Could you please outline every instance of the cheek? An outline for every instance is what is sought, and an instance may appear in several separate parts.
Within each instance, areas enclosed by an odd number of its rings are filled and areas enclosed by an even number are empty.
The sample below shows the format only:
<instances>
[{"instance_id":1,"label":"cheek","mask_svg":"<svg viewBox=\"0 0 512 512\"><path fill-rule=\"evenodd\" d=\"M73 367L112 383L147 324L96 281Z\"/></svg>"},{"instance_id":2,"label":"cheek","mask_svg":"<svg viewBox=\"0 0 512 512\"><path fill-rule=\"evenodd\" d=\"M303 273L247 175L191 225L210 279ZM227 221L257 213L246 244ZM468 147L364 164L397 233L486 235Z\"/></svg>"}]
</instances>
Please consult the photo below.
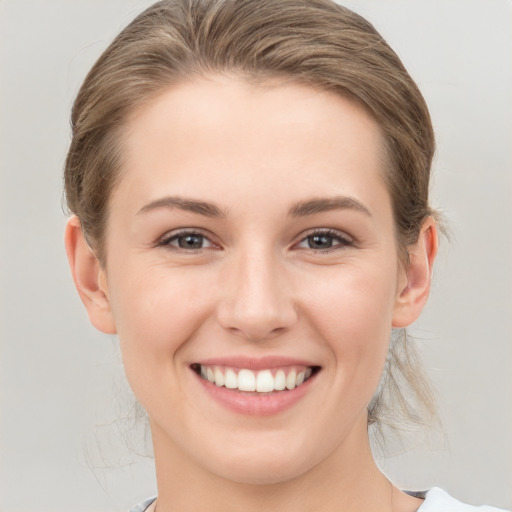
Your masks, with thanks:
<instances>
[{"instance_id":1,"label":"cheek","mask_svg":"<svg viewBox=\"0 0 512 512\"><path fill-rule=\"evenodd\" d=\"M191 276L185 278L182 272L175 272L164 266L151 268L146 266L142 269L134 265L130 268L121 269L112 276L112 286L111 303L118 333L126 373L132 387L136 386L135 381L148 370L154 378L164 380L175 361L175 355L179 353L180 349L202 324L209 313L210 309L206 301L206 287Z\"/></svg>"},{"instance_id":2,"label":"cheek","mask_svg":"<svg viewBox=\"0 0 512 512\"><path fill-rule=\"evenodd\" d=\"M308 301L310 314L316 329L320 331L321 338L326 342L333 356L331 360L338 379L342 379L347 386L349 381L354 384L350 389L361 389L354 381L376 386L385 363L391 330L395 293L395 273L391 271L386 273L372 271L368 268L361 267L339 272L324 281L320 293L311 296Z\"/></svg>"}]
</instances>

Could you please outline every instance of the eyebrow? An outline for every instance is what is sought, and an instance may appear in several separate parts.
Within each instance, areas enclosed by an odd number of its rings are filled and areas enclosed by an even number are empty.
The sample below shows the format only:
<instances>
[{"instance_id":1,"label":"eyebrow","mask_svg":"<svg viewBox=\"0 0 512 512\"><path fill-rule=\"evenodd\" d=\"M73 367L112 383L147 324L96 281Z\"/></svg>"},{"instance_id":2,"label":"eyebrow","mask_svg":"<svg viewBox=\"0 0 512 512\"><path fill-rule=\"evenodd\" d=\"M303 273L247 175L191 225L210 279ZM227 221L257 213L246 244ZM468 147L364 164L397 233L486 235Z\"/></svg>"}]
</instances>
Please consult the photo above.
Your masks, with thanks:
<instances>
[{"instance_id":1,"label":"eyebrow","mask_svg":"<svg viewBox=\"0 0 512 512\"><path fill-rule=\"evenodd\" d=\"M222 210L217 206L215 204L200 200L190 199L177 196L168 196L148 203L139 210L138 214L144 213L161 208L177 208L185 211L189 211L201 215L209 217L226 217L226 212Z\"/></svg>"},{"instance_id":2,"label":"eyebrow","mask_svg":"<svg viewBox=\"0 0 512 512\"><path fill-rule=\"evenodd\" d=\"M302 217L322 213L327 211L340 209L345 210L355 210L365 214L371 217L371 211L359 201L354 198L347 196L336 196L328 198L315 198L297 203L289 210L288 215L294 217ZM208 217L219 218L223 218L227 216L227 211L223 210L213 203L189 198L185 198L178 196L167 196L151 202L142 207L137 214L145 213L156 209L165 208L176 208Z\"/></svg>"},{"instance_id":3,"label":"eyebrow","mask_svg":"<svg viewBox=\"0 0 512 512\"><path fill-rule=\"evenodd\" d=\"M370 210L362 203L356 199L348 196L334 196L336 197L324 198L316 198L309 200L300 202L291 208L288 214L295 217L299 217L317 214L332 210L342 209L355 210L372 217Z\"/></svg>"}]
</instances>

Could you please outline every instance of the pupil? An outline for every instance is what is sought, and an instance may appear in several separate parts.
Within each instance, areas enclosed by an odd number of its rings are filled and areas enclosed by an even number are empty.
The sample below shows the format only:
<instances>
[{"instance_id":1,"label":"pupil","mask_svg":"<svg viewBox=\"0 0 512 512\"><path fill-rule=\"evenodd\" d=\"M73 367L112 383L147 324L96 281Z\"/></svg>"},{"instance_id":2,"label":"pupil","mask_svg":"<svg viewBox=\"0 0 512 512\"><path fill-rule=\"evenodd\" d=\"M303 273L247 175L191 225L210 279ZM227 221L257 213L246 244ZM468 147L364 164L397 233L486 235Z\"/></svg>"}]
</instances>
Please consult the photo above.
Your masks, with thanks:
<instances>
[{"instance_id":1,"label":"pupil","mask_svg":"<svg viewBox=\"0 0 512 512\"><path fill-rule=\"evenodd\" d=\"M327 235L315 235L310 237L310 246L313 248L328 248L332 247L332 237L331 237Z\"/></svg>"},{"instance_id":2,"label":"pupil","mask_svg":"<svg viewBox=\"0 0 512 512\"><path fill-rule=\"evenodd\" d=\"M179 237L179 246L182 248L194 249L198 249L202 247L203 237L199 235L185 235L187 236L183 236Z\"/></svg>"}]
</instances>

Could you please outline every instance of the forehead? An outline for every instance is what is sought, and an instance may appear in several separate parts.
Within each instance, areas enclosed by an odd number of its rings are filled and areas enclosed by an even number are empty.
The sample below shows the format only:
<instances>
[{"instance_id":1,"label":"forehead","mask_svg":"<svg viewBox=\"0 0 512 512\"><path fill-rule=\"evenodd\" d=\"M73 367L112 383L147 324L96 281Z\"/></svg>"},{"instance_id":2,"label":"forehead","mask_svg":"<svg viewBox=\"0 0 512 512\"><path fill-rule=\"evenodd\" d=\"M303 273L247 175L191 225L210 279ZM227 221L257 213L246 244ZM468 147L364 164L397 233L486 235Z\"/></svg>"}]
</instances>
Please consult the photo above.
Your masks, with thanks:
<instances>
[{"instance_id":1,"label":"forehead","mask_svg":"<svg viewBox=\"0 0 512 512\"><path fill-rule=\"evenodd\" d=\"M252 191L279 198L280 191L303 193L307 188L310 195L342 194L369 195L372 189L382 189L385 156L383 138L377 124L367 112L353 101L337 94L294 83L276 82L255 85L238 78L220 75L200 78L169 88L135 111L127 122L124 135L125 153L123 175L119 188L132 191L134 202L163 192L205 194L228 198L231 191L247 195L246 180L252 181Z\"/></svg>"}]
</instances>

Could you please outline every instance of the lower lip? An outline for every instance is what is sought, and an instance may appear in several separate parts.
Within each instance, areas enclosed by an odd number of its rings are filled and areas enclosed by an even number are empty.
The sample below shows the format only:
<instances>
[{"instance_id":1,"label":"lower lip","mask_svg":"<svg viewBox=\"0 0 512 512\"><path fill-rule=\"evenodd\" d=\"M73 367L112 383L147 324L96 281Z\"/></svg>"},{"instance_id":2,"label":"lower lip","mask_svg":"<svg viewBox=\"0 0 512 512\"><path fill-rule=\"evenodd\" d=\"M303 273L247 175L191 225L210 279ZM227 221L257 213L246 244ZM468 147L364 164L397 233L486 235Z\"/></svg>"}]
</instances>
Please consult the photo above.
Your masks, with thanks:
<instances>
[{"instance_id":1,"label":"lower lip","mask_svg":"<svg viewBox=\"0 0 512 512\"><path fill-rule=\"evenodd\" d=\"M292 390L280 391L264 394L248 393L217 386L216 385L201 377L194 372L194 374L199 381L205 391L218 403L236 413L253 416L268 416L277 414L286 410L294 405L303 398L310 388L316 378L316 374L312 376L302 384Z\"/></svg>"}]
</instances>

